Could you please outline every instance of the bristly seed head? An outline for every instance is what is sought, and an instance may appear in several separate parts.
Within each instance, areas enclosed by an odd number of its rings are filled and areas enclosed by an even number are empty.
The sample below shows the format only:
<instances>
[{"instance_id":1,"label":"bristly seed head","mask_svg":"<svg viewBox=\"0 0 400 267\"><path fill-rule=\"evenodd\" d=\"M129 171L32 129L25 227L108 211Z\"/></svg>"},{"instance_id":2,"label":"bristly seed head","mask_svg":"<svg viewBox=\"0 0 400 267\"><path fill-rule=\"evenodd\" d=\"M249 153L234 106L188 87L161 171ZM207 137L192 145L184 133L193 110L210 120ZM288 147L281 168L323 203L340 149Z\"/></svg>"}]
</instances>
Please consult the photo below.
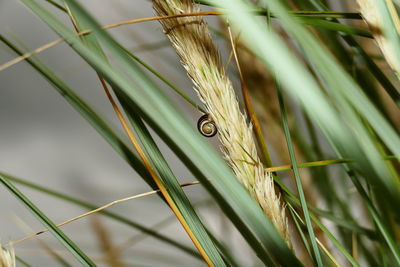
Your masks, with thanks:
<instances>
[{"instance_id":1,"label":"bristly seed head","mask_svg":"<svg viewBox=\"0 0 400 267\"><path fill-rule=\"evenodd\" d=\"M368 24L381 51L386 60L392 69L394 70L398 77L400 77L400 63L398 55L396 55L395 49L393 43L385 35L383 31L384 25L383 26L384 20L379 11L375 5L373 0L357 0L360 8L360 11L363 17Z\"/></svg>"},{"instance_id":2,"label":"bristly seed head","mask_svg":"<svg viewBox=\"0 0 400 267\"><path fill-rule=\"evenodd\" d=\"M271 173L265 171L258 155L252 132L252 126L246 122L246 117L241 111L231 82L227 76L221 63L220 56L213 42L206 24L201 17L193 16L162 20L160 21L165 32L176 50L187 73L193 82L195 89L215 124L225 157L238 178L247 189L255 200L259 203L278 231L290 246L290 241L284 208L275 192ZM201 11L191 0L153 0L154 10L161 16L195 13ZM199 129L203 133L214 132L210 125L203 124L207 127Z\"/></svg>"},{"instance_id":3,"label":"bristly seed head","mask_svg":"<svg viewBox=\"0 0 400 267\"><path fill-rule=\"evenodd\" d=\"M5 247L0 245L0 267L15 267L16 265L15 253L13 248L11 247Z\"/></svg>"}]
</instances>

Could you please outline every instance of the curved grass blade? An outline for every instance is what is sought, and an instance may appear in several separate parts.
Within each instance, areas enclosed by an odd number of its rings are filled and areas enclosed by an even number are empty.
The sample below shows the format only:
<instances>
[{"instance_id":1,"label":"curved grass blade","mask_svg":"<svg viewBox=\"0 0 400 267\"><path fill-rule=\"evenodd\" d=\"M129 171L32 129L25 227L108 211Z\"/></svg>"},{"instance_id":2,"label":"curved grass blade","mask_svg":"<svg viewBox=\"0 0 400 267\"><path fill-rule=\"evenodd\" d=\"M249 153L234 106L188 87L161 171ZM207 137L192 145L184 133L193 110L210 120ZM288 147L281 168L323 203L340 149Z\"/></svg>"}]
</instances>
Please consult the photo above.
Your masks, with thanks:
<instances>
[{"instance_id":1,"label":"curved grass blade","mask_svg":"<svg viewBox=\"0 0 400 267\"><path fill-rule=\"evenodd\" d=\"M129 74L129 79L120 72L110 66L95 54L86 48L76 36L53 16L34 1L30 0L23 0L23 2L60 35L66 38L67 42L97 71L112 85L121 88L134 102L141 114L152 127L159 127L160 136L164 139L175 142L176 146L172 148L183 152L186 158L184 162L197 177L216 200L223 210L239 230L259 257L267 264L273 266L277 262L288 265L297 266L302 265L290 250L261 210L235 178L232 172L218 154L207 144L163 93L131 60L126 57L126 53L118 48L115 40L110 37L108 33L102 31L97 23L73 1L66 1L70 7L74 5L88 22L97 38L124 69L125 73ZM212 178L211 182L208 178Z\"/></svg>"},{"instance_id":2,"label":"curved grass blade","mask_svg":"<svg viewBox=\"0 0 400 267\"><path fill-rule=\"evenodd\" d=\"M17 261L21 264L26 267L31 267L31 265L24 260L18 256L17 255L15 256Z\"/></svg>"},{"instance_id":3,"label":"curved grass blade","mask_svg":"<svg viewBox=\"0 0 400 267\"><path fill-rule=\"evenodd\" d=\"M301 22L308 25L337 32L348 35L356 35L369 38L373 38L373 36L369 30L362 29L351 26L337 22L334 22L326 20L315 19L311 19L307 17L308 18L301 18L300 21Z\"/></svg>"},{"instance_id":4,"label":"curved grass blade","mask_svg":"<svg viewBox=\"0 0 400 267\"><path fill-rule=\"evenodd\" d=\"M292 204L288 203L288 209L292 219L295 224L298 234L299 234L302 241L306 250L309 255L312 255L312 252L307 239L300 224L299 218L296 217L294 213L294 208L290 205Z\"/></svg>"},{"instance_id":5,"label":"curved grass blade","mask_svg":"<svg viewBox=\"0 0 400 267\"><path fill-rule=\"evenodd\" d=\"M11 183L4 176L0 175L0 182L35 216L45 227L49 229L49 230L74 256L84 266L96 266L92 260L88 256L82 252L80 248L63 233L42 211L38 208L23 194Z\"/></svg>"}]
</instances>

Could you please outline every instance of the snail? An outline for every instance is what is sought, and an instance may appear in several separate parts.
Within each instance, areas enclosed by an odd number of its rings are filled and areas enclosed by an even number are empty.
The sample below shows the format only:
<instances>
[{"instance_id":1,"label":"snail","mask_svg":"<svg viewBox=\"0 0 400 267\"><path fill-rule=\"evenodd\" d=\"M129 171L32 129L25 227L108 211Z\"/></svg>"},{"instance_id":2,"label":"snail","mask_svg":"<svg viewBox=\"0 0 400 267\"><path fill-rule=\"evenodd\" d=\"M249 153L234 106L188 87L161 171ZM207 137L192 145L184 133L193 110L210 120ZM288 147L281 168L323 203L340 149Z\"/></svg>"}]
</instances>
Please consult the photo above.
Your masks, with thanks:
<instances>
[{"instance_id":1,"label":"snail","mask_svg":"<svg viewBox=\"0 0 400 267\"><path fill-rule=\"evenodd\" d=\"M210 114L205 114L199 118L197 125L199 131L203 136L208 137L213 137L217 132L217 128L214 122L209 115Z\"/></svg>"}]
</instances>

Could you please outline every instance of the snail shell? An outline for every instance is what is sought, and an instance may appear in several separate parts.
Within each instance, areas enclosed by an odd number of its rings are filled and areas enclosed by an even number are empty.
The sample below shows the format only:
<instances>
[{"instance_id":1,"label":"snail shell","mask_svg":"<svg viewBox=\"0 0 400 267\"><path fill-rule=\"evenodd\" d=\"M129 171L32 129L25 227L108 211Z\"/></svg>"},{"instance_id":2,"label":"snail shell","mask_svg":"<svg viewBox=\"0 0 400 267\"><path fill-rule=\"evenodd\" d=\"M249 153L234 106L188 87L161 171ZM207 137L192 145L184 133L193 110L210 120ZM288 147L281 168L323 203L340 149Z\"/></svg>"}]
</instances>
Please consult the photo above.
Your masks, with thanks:
<instances>
[{"instance_id":1,"label":"snail shell","mask_svg":"<svg viewBox=\"0 0 400 267\"><path fill-rule=\"evenodd\" d=\"M203 136L208 137L213 137L217 132L217 128L214 122L208 114L205 114L199 118L197 125L199 131Z\"/></svg>"}]
</instances>

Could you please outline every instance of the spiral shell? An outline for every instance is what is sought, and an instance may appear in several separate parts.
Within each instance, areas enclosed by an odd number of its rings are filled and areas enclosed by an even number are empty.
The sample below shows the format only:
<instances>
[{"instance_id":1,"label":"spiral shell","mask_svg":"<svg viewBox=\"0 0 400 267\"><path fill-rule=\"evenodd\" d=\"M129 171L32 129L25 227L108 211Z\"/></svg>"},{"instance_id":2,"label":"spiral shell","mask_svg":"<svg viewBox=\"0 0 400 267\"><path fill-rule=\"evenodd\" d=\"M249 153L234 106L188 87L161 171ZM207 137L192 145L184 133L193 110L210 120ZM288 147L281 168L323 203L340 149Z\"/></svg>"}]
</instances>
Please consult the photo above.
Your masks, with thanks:
<instances>
[{"instance_id":1,"label":"spiral shell","mask_svg":"<svg viewBox=\"0 0 400 267\"><path fill-rule=\"evenodd\" d=\"M199 131L203 136L207 137L211 137L215 136L218 131L217 132L217 128L214 122L209 115L210 114L205 114L199 118L197 125Z\"/></svg>"}]
</instances>

